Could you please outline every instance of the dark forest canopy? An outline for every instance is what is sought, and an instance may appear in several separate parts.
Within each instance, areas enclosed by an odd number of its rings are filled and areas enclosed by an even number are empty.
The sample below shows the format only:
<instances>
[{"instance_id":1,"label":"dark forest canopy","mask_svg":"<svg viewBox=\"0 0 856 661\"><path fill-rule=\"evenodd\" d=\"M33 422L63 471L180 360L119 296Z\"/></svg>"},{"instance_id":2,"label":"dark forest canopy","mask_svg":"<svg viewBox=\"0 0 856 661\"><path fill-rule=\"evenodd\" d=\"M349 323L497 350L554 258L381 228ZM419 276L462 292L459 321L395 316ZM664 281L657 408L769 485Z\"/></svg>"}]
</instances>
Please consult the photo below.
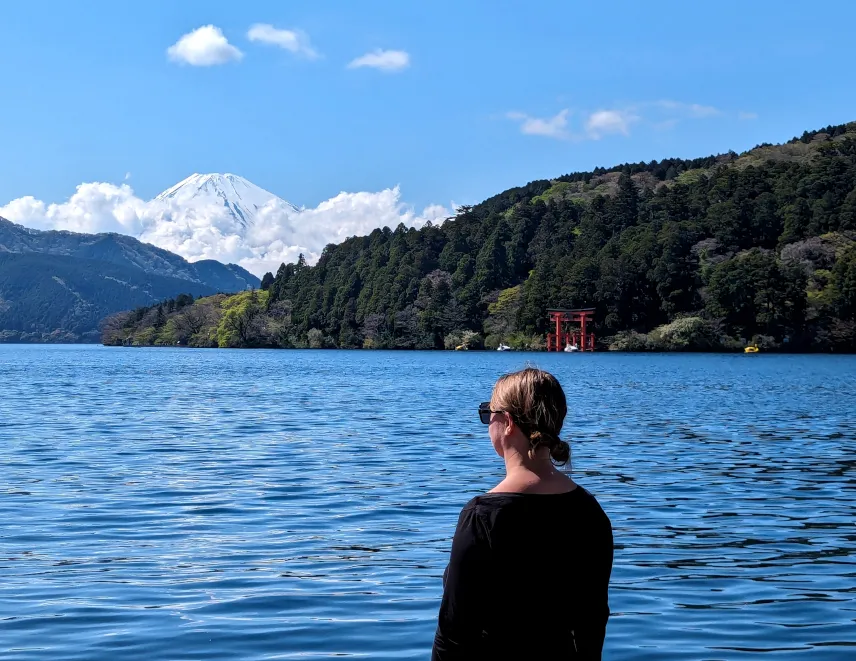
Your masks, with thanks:
<instances>
[{"instance_id":1,"label":"dark forest canopy","mask_svg":"<svg viewBox=\"0 0 856 661\"><path fill-rule=\"evenodd\" d=\"M254 326L243 338L210 332L203 338L164 336L155 343L183 342L203 346L308 346L398 348L435 348L507 344L520 348L542 348L549 307L596 307L596 331L604 346L621 349L733 349L753 340L770 349L856 351L856 123L811 132L780 146L761 145L746 153L630 164L532 182L458 211L455 217L438 226L385 228L326 247L316 265L284 264L253 299L239 294ZM132 342L143 327L127 318L105 343Z\"/></svg>"}]
</instances>

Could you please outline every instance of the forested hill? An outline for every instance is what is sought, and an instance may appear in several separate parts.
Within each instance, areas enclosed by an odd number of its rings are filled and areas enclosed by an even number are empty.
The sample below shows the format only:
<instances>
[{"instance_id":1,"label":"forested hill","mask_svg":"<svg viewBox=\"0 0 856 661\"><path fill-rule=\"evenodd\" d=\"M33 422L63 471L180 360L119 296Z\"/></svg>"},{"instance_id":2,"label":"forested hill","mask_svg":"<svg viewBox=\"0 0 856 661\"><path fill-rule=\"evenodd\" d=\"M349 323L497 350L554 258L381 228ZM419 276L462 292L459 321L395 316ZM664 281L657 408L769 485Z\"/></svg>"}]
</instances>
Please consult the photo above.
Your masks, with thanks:
<instances>
[{"instance_id":1,"label":"forested hill","mask_svg":"<svg viewBox=\"0 0 856 661\"><path fill-rule=\"evenodd\" d=\"M234 292L259 285L258 278L237 265L207 260L191 263L179 256L128 236L116 234L84 234L65 231L41 231L25 227L0 218L0 342L96 342L100 335L98 324L105 316L133 306L149 304L183 293L206 295L221 291Z\"/></svg>"},{"instance_id":2,"label":"forested hill","mask_svg":"<svg viewBox=\"0 0 856 661\"><path fill-rule=\"evenodd\" d=\"M773 349L856 351L856 127L855 123L809 132L783 145L761 145L745 153L624 165L531 182L464 209L438 227L382 229L326 248L316 266L289 263L264 279L265 295L244 298L243 312L253 329L238 345L439 348L459 343L497 345L501 340L520 348L542 347L549 307L595 307L597 336L614 349L734 348L752 340ZM139 330L128 317L123 325L126 340Z\"/></svg>"}]
</instances>

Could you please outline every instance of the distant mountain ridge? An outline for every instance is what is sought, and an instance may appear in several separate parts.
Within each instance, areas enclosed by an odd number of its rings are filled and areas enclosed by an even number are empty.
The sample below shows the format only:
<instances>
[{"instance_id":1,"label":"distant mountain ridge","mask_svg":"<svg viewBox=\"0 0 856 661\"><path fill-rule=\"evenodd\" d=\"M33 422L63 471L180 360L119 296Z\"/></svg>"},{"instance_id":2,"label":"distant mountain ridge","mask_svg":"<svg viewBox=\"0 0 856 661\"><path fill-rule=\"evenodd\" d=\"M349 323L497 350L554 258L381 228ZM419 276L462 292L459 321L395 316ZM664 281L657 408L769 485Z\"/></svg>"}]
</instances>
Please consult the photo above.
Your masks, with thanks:
<instances>
[{"instance_id":1,"label":"distant mountain ridge","mask_svg":"<svg viewBox=\"0 0 856 661\"><path fill-rule=\"evenodd\" d=\"M128 236L117 234L86 234L55 230L44 231L27 228L0 217L0 341L92 341L98 338L98 322L106 316L127 308L152 303L181 294L207 295L219 292L232 293L260 286L259 278L237 265L207 260L192 263L178 255Z\"/></svg>"},{"instance_id":2,"label":"distant mountain ridge","mask_svg":"<svg viewBox=\"0 0 856 661\"><path fill-rule=\"evenodd\" d=\"M214 294L217 290L206 285L176 278L153 275L138 270L100 261L68 256L33 253L23 254L0 252L0 342L95 342L99 335L99 323L107 316L128 306L150 304L185 292L196 296Z\"/></svg>"},{"instance_id":3,"label":"distant mountain ridge","mask_svg":"<svg viewBox=\"0 0 856 661\"><path fill-rule=\"evenodd\" d=\"M60 230L43 231L24 227L0 217L0 252L54 254L98 260L120 265L134 266L149 274L182 279L207 284L225 291L237 291L258 285L260 279L236 264L225 265L212 259L192 263L180 256L153 245L144 243L132 237L114 233L86 234Z\"/></svg>"}]
</instances>

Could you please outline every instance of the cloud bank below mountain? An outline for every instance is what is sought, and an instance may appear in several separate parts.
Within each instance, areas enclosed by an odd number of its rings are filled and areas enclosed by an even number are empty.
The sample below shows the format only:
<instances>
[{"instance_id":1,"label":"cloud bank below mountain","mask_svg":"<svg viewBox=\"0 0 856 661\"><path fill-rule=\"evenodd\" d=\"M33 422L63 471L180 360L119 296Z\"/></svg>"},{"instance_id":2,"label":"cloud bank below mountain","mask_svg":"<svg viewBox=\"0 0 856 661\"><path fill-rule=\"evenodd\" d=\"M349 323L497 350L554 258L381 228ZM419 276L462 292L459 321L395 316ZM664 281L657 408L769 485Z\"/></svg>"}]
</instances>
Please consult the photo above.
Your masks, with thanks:
<instances>
[{"instance_id":1,"label":"cloud bank below mountain","mask_svg":"<svg viewBox=\"0 0 856 661\"><path fill-rule=\"evenodd\" d=\"M443 205L430 205L420 212L402 201L399 186L376 192L341 193L315 207L297 210L280 200L272 200L258 211L252 225L246 228L236 225L234 218L223 205L213 202L189 207L168 201L139 199L129 185L96 182L81 184L67 201L60 203L46 203L31 196L19 198L0 208L0 216L28 227L46 230L53 229L87 233L114 232L129 235L180 255L191 261L213 259L226 263L237 263L260 277L267 271L275 272L282 262L295 262L301 251L309 263L315 262L327 244L340 242L351 236L364 235L384 226L395 228L398 224L418 228L427 222L440 223L452 213Z\"/></svg>"}]
</instances>

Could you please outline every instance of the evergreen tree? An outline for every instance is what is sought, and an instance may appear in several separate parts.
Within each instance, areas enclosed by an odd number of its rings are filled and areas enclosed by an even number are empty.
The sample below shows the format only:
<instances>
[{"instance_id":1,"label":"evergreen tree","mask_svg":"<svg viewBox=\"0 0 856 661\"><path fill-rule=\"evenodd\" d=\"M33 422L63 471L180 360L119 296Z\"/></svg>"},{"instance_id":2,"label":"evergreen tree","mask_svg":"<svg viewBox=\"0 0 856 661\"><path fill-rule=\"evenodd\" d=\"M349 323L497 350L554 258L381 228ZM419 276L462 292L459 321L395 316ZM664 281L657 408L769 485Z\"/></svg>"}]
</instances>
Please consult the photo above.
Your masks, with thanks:
<instances>
[{"instance_id":1,"label":"evergreen tree","mask_svg":"<svg viewBox=\"0 0 856 661\"><path fill-rule=\"evenodd\" d=\"M439 226L385 228L326 247L314 267L302 256L263 278L263 290L240 299L241 305L256 300L262 312L247 341L264 343L268 326L297 347L320 341L325 346L442 347L468 333L540 335L546 332L546 310L552 307L596 307L593 330L601 337L633 330L642 334L689 316L705 327L748 339L763 334L771 344L840 351L856 349L856 279L852 246L856 244L856 124L811 132L805 149L769 147L748 153L633 163L534 181L460 210ZM168 336L169 320L200 303L175 301L132 312L110 326L113 335L159 325L158 338ZM231 303L211 307L221 324ZM195 338L218 336L210 329L192 333ZM498 305L514 292L514 306Z\"/></svg>"}]
</instances>

